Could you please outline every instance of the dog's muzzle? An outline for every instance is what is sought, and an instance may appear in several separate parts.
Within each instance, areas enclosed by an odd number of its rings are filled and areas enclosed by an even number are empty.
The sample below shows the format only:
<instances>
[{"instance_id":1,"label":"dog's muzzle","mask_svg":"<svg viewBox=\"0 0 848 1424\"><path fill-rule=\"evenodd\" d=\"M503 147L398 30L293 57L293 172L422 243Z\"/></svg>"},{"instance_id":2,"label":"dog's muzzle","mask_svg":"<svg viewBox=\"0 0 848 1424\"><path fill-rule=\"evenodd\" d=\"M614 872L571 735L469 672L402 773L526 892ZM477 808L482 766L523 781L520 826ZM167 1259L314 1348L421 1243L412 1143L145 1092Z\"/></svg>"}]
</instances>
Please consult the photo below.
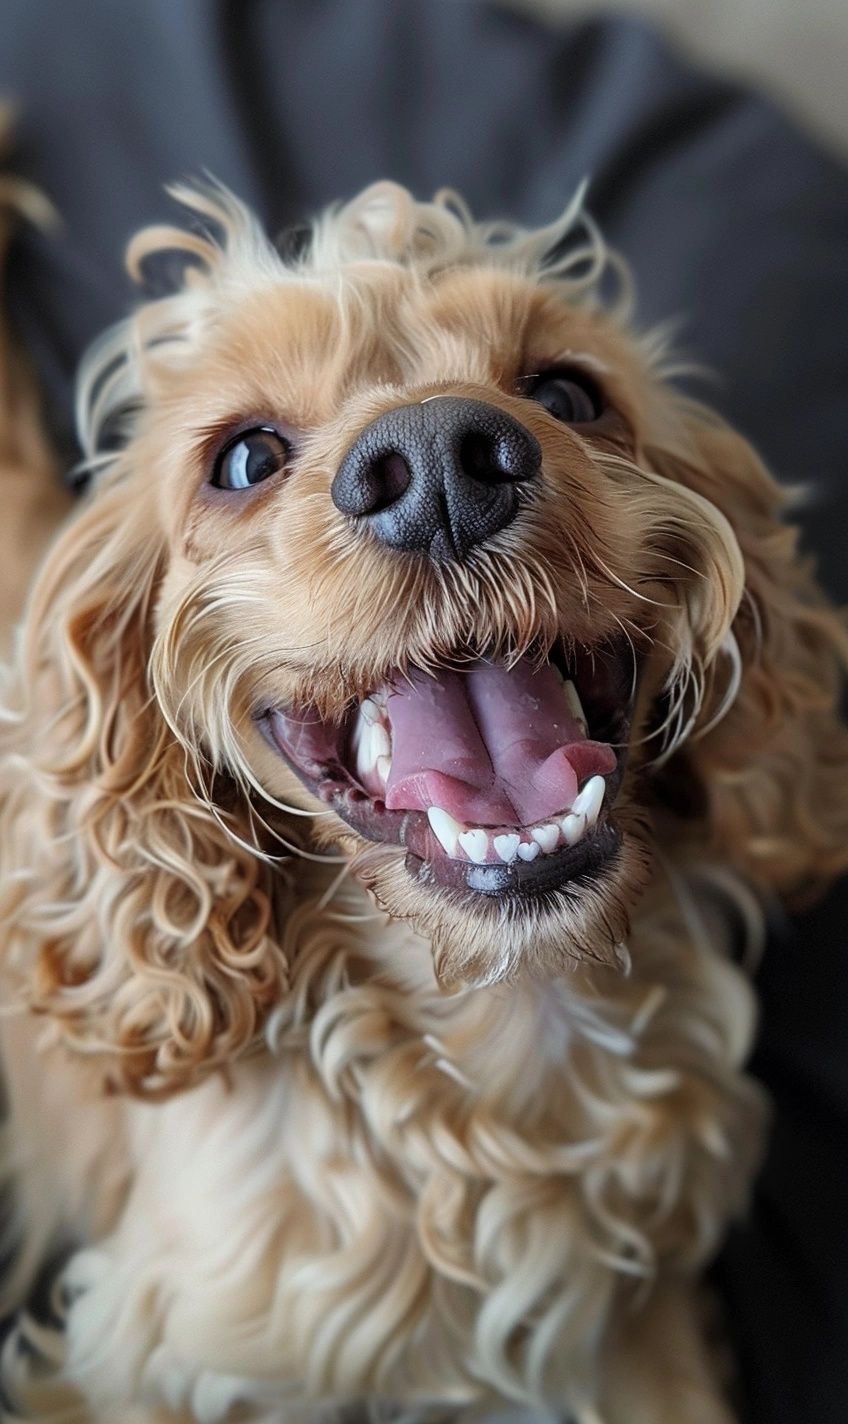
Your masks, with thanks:
<instances>
[{"instance_id":1,"label":"dog's muzzle","mask_svg":"<svg viewBox=\"0 0 848 1424\"><path fill-rule=\"evenodd\" d=\"M332 484L332 498L339 511L362 521L381 542L395 549L428 553L433 559L448 560L462 556L512 522L519 507L518 487L537 478L541 464L541 449L535 437L519 422L493 405L467 398L442 396L389 410L365 428L344 459Z\"/></svg>"}]
</instances>

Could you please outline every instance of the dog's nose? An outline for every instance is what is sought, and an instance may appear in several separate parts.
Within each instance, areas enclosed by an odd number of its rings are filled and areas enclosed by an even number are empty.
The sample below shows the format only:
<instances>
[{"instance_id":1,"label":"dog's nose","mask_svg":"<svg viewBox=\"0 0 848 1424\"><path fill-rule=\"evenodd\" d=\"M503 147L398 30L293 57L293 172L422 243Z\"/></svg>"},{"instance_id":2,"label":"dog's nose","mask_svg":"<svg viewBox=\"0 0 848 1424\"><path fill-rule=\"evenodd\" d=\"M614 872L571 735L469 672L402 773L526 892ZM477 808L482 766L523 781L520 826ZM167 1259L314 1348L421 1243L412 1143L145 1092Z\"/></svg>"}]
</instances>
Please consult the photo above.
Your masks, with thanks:
<instances>
[{"instance_id":1,"label":"dog's nose","mask_svg":"<svg viewBox=\"0 0 848 1424\"><path fill-rule=\"evenodd\" d=\"M366 427L344 459L332 484L332 500L342 513L362 519L384 544L401 550L426 552L436 559L456 558L505 527L516 516L519 500L516 486L536 478L541 464L541 449L535 437L514 418L492 405L472 399L445 396L389 410Z\"/></svg>"}]
</instances>

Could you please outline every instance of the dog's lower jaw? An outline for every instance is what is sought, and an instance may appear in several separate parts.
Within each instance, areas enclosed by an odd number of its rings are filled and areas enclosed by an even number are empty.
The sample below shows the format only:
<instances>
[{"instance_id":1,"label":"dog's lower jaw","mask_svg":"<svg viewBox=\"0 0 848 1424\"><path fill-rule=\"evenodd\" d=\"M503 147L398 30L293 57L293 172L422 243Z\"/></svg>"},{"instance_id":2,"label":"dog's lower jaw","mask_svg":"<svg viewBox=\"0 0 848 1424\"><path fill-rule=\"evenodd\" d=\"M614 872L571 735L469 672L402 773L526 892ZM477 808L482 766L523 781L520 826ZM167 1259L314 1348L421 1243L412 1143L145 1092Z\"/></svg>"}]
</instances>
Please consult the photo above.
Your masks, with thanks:
<instances>
[{"instance_id":1,"label":"dog's lower jaw","mask_svg":"<svg viewBox=\"0 0 848 1424\"><path fill-rule=\"evenodd\" d=\"M629 966L627 942L631 920L651 873L651 854L647 823L643 811L625 804L611 838L612 851L596 871L562 888L529 896L489 895L464 888L449 889L431 879L424 864L394 847L366 844L359 837L345 833L337 840L351 857L352 875L365 886L377 907L393 920L407 924L430 944L435 975L442 989L491 985L528 974L536 979L557 978L582 963L596 964L620 972ZM326 844L331 844L329 831L324 833Z\"/></svg>"}]
</instances>

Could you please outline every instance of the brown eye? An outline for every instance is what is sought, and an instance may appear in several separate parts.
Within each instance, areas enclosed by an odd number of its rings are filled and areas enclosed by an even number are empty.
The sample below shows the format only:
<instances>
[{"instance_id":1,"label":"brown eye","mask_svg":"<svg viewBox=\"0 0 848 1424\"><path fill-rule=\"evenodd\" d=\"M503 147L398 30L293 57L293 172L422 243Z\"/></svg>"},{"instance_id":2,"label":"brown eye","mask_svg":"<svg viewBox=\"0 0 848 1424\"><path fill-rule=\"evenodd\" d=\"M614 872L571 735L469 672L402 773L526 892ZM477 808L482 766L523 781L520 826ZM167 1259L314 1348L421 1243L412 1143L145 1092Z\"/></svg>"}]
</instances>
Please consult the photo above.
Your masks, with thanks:
<instances>
[{"instance_id":1,"label":"brown eye","mask_svg":"<svg viewBox=\"0 0 848 1424\"><path fill-rule=\"evenodd\" d=\"M216 458L210 482L215 487L233 490L244 490L267 479L285 467L289 454L289 446L277 432L271 428L259 427L242 433L227 444Z\"/></svg>"},{"instance_id":2,"label":"brown eye","mask_svg":"<svg viewBox=\"0 0 848 1424\"><path fill-rule=\"evenodd\" d=\"M566 372L556 371L544 373L536 378L526 390L525 394L545 407L554 417L567 424L586 424L597 420L602 413L605 403L598 388L589 376L580 371L572 369Z\"/></svg>"}]
</instances>

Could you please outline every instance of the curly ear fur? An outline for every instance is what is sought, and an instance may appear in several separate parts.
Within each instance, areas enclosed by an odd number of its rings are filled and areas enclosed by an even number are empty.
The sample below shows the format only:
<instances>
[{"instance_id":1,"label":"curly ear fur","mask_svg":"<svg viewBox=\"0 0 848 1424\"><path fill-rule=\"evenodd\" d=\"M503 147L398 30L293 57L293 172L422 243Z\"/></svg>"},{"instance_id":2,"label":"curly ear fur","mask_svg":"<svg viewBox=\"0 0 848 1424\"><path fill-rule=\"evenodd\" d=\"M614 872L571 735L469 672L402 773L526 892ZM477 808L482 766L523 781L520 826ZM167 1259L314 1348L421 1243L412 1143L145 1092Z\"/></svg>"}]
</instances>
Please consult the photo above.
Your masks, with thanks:
<instances>
[{"instance_id":1,"label":"curly ear fur","mask_svg":"<svg viewBox=\"0 0 848 1424\"><path fill-rule=\"evenodd\" d=\"M259 857L240 850L216 814L192 795L181 748L175 743L147 687L148 624L158 571L159 550L147 511L130 509L134 497L118 466L64 532L34 588L21 651L25 698L4 736L2 846L4 888L0 909L7 968L15 978L18 997L36 1012L49 1016L62 1040L87 1055L102 1055L104 1079L112 1089L159 1097L186 1086L251 1043L266 1012L286 988L287 967L272 927L271 872Z\"/></svg>"},{"instance_id":2,"label":"curly ear fur","mask_svg":"<svg viewBox=\"0 0 848 1424\"><path fill-rule=\"evenodd\" d=\"M31 595L11 693L20 703L6 717L0 766L3 883L0 904L5 969L18 1002L49 1018L53 1034L103 1067L103 1080L111 1089L159 1097L185 1087L250 1044L287 983L287 965L272 918L271 869L227 832L228 813L201 803L189 784L184 753L170 732L149 687L147 661L163 543L142 484L130 478L129 457L107 449L116 434L128 435L162 364L190 349L194 326L208 315L208 292L219 271L277 260L252 218L237 200L215 190L215 197L177 192L214 230L208 237L157 228L137 235L127 259L137 277L144 255L176 248L192 261L183 268L179 290L148 304L96 343L83 366L78 389L78 425L90 468L99 469L96 498L83 506L55 545Z\"/></svg>"},{"instance_id":3,"label":"curly ear fur","mask_svg":"<svg viewBox=\"0 0 848 1424\"><path fill-rule=\"evenodd\" d=\"M711 413L692 402L683 402L684 439L644 449L644 458L658 470L696 490L727 516L744 558L746 592L732 628L741 656L741 679L731 707L716 725L691 739L668 770L672 777L683 763L694 776L706 807L711 847L760 888L798 900L820 890L848 867L848 732L839 712L848 656L848 628L815 581L812 562L798 553L798 531L783 519L790 502L746 441ZM709 725L710 707L704 707L704 721Z\"/></svg>"}]
</instances>

